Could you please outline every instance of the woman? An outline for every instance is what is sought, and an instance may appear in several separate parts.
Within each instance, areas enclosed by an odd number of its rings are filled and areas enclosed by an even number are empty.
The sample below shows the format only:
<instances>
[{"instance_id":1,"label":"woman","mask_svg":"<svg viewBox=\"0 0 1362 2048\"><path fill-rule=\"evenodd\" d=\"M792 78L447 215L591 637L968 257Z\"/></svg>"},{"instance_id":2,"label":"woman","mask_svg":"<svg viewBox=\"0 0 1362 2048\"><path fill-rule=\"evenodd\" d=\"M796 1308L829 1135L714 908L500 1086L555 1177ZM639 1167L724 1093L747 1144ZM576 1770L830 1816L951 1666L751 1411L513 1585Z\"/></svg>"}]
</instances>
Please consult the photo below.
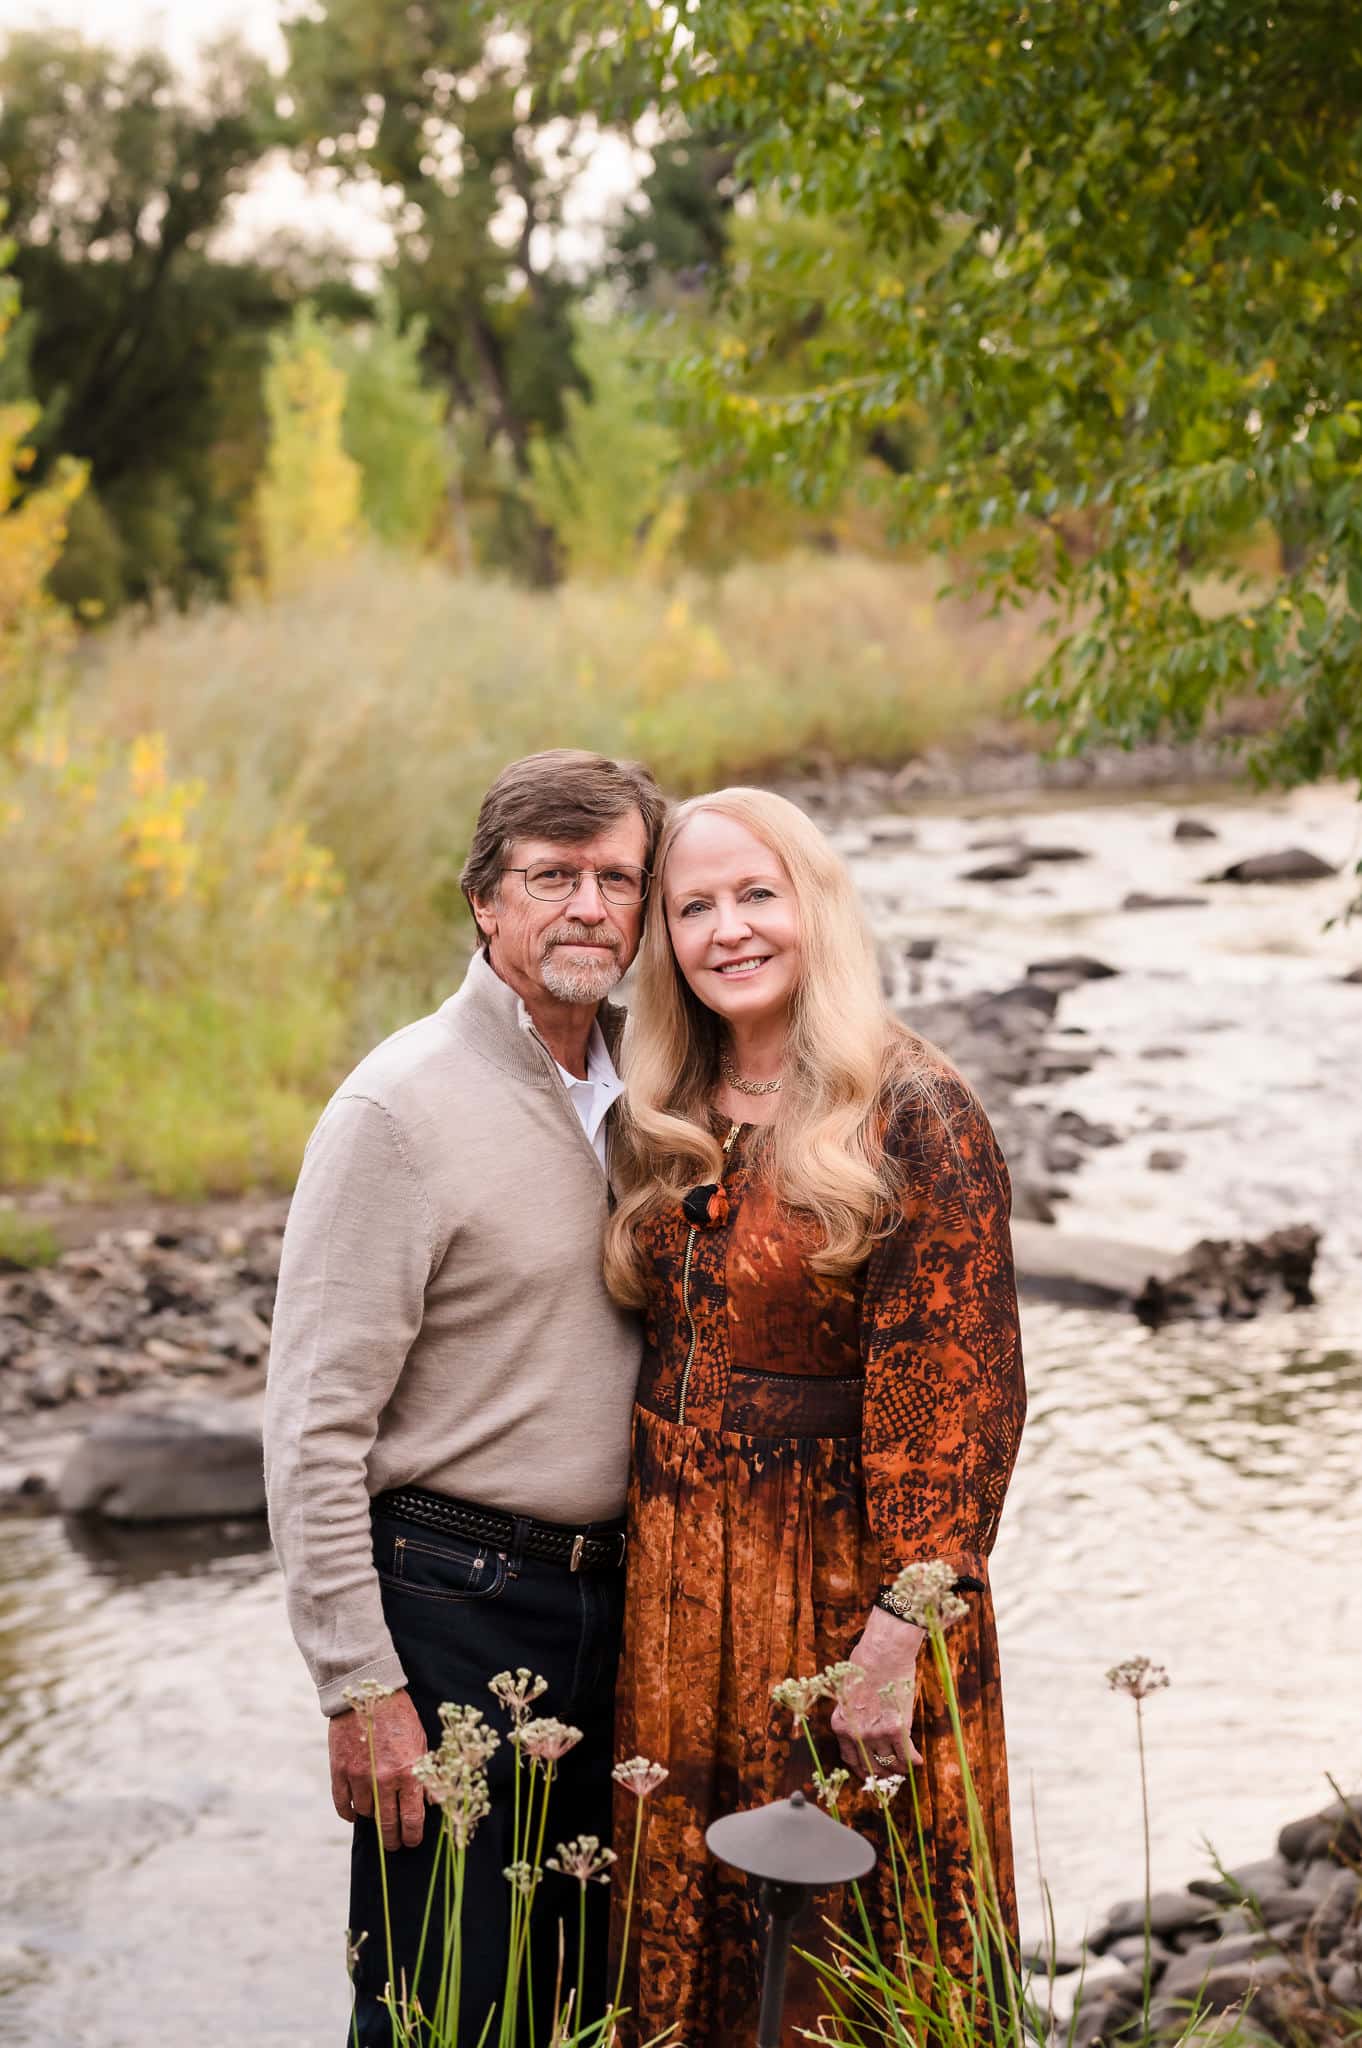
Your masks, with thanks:
<instances>
[{"instance_id":1,"label":"woman","mask_svg":"<svg viewBox=\"0 0 1362 2048\"><path fill-rule=\"evenodd\" d=\"M671 1776L651 1800L625 1991L642 2042L673 2023L685 2048L727 2048L750 2035L759 1986L760 1930L750 1886L707 1855L703 1831L716 1815L783 1796L810 1781L808 1749L771 1697L772 1684L854 1657L869 1681L817 1733L824 1759L887 1775L916 1768L940 1952L962 1981L971 1975L967 1816L956 1752L940 1687L920 1630L893 1612L892 1581L911 1561L947 1559L968 1592L968 1614L948 1634L968 1749L1006 1917L1015 1915L998 1660L986 1567L1025 1412L1004 1164L984 1113L961 1079L889 1013L850 878L817 829L790 802L759 790L729 789L681 805L662 838L625 1049L627 1110L617 1150L621 1196L607 1239L607 1277L615 1296L644 1310L645 1354L635 1419L625 1649L618 1738L622 1751L665 1760ZM898 1946L889 1857L883 1853L866 1890L883 1953ZM792 1975L787 2014L807 2026L827 2007L811 1971ZM917 1678L911 1742L879 1687ZM841 1811L869 1834L883 1825L865 1794ZM908 1790L896 1813L912 1835Z\"/></svg>"}]
</instances>

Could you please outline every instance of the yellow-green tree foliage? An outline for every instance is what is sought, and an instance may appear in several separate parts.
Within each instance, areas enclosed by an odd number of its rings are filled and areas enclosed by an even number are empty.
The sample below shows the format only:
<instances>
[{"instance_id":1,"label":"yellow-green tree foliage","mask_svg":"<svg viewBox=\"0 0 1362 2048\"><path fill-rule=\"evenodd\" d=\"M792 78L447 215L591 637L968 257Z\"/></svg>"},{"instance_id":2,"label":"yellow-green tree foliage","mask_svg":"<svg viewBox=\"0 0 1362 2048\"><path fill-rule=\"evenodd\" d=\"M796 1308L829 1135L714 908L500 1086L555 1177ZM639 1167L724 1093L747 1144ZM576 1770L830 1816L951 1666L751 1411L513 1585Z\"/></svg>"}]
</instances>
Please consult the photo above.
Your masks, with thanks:
<instances>
[{"instance_id":1,"label":"yellow-green tree foliage","mask_svg":"<svg viewBox=\"0 0 1362 2048\"><path fill-rule=\"evenodd\" d=\"M418 319L403 327L395 298L385 295L374 320L363 327L329 335L332 359L347 378L343 427L345 451L360 465L362 518L374 535L391 547L423 552L432 544L445 507L450 461L444 432L445 396L425 380L421 357L427 327Z\"/></svg>"},{"instance_id":2,"label":"yellow-green tree foliage","mask_svg":"<svg viewBox=\"0 0 1362 2048\"><path fill-rule=\"evenodd\" d=\"M584 316L575 323L577 360L589 384L589 396L574 391L565 398L565 431L553 439L541 438L531 446L532 502L539 517L552 529L564 569L570 576L603 579L657 571L672 552L685 519L685 503L676 476L681 451L678 435L659 419L656 379L631 350L629 331Z\"/></svg>"},{"instance_id":3,"label":"yellow-green tree foliage","mask_svg":"<svg viewBox=\"0 0 1362 2048\"><path fill-rule=\"evenodd\" d=\"M361 470L342 444L347 379L333 360L323 328L305 307L273 346L264 391L269 427L269 445L265 473L258 491L257 512L261 557L267 584L277 591L298 584L312 568L346 554L361 531Z\"/></svg>"},{"instance_id":4,"label":"yellow-green tree foliage","mask_svg":"<svg viewBox=\"0 0 1362 2048\"><path fill-rule=\"evenodd\" d=\"M25 479L35 457L26 441L41 413L31 402L0 403L0 745L12 738L31 711L46 664L68 641L72 630L69 616L48 596L46 580L63 549L71 506L85 486L84 465L64 460L41 486L25 490ZM16 309L17 295L11 280L0 282L0 355Z\"/></svg>"}]
</instances>

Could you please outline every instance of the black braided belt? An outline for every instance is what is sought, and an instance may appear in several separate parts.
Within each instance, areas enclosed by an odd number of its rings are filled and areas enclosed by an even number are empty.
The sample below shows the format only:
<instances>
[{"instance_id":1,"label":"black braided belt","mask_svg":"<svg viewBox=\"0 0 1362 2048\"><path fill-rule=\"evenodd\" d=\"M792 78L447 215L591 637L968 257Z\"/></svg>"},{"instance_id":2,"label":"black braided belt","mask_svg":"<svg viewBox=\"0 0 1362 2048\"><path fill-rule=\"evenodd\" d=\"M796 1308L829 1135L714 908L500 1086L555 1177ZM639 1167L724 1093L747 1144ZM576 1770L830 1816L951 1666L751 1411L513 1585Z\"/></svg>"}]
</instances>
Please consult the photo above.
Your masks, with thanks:
<instances>
[{"instance_id":1,"label":"black braided belt","mask_svg":"<svg viewBox=\"0 0 1362 2048\"><path fill-rule=\"evenodd\" d=\"M565 1566L573 1571L623 1566L626 1542L624 1522L590 1524L582 1531L528 1517L515 1517L416 1487L410 1487L378 1493L371 1502L374 1511L431 1529L485 1543L497 1550L520 1553Z\"/></svg>"}]
</instances>

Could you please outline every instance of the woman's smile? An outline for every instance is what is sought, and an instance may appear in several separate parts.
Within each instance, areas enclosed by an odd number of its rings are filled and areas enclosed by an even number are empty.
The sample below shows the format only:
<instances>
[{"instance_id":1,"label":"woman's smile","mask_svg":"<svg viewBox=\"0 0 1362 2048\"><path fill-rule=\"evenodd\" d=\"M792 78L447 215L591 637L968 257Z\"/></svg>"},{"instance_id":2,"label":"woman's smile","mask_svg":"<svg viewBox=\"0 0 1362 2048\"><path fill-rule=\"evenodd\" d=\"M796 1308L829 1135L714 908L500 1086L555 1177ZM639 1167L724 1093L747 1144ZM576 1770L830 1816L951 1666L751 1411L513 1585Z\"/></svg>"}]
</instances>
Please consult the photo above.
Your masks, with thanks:
<instances>
[{"instance_id":1,"label":"woman's smile","mask_svg":"<svg viewBox=\"0 0 1362 2048\"><path fill-rule=\"evenodd\" d=\"M720 963L713 971L729 979L749 977L757 972L769 962L771 955L749 956L740 960Z\"/></svg>"}]
</instances>

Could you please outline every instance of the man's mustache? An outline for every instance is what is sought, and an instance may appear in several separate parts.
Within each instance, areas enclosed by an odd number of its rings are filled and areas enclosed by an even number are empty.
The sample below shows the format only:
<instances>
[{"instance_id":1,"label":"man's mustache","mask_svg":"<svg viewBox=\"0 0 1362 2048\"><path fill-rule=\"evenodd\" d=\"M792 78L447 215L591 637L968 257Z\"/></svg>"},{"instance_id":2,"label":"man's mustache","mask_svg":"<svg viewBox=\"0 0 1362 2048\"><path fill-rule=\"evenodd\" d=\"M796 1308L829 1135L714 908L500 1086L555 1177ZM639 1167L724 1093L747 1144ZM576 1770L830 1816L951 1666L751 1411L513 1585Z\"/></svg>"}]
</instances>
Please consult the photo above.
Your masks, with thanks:
<instances>
[{"instance_id":1,"label":"man's mustache","mask_svg":"<svg viewBox=\"0 0 1362 2048\"><path fill-rule=\"evenodd\" d=\"M619 934L611 927L603 924L592 928L584 925L563 924L552 928L545 934L541 944L541 957L545 957L556 946L567 944L591 945L607 947L616 954L622 948Z\"/></svg>"}]
</instances>

